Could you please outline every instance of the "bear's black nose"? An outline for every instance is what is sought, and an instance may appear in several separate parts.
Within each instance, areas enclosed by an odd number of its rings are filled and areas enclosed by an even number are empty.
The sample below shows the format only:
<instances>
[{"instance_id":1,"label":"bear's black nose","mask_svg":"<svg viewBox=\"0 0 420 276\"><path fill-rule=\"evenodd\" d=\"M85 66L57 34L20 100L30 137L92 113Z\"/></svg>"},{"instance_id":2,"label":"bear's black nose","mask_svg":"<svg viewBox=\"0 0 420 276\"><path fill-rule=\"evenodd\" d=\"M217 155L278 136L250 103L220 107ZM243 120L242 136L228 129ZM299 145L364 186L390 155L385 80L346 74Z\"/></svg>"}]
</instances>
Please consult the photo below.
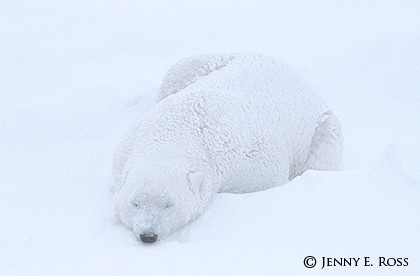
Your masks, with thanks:
<instances>
[{"instance_id":1,"label":"bear's black nose","mask_svg":"<svg viewBox=\"0 0 420 276\"><path fill-rule=\"evenodd\" d=\"M157 239L158 236L156 234L152 233L142 233L144 234L140 234L140 240L145 243L154 243Z\"/></svg>"}]
</instances>

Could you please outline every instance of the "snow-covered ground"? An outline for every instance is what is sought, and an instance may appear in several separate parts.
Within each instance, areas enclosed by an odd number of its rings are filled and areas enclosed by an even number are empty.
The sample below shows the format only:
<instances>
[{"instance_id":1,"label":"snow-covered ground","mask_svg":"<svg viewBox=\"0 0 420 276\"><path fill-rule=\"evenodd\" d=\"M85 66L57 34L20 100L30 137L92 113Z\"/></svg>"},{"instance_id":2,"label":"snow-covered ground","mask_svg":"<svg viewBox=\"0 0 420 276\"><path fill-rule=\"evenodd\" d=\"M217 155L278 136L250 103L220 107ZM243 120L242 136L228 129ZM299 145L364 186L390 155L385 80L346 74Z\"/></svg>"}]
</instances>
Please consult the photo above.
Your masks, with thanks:
<instances>
[{"instance_id":1,"label":"snow-covered ground","mask_svg":"<svg viewBox=\"0 0 420 276\"><path fill-rule=\"evenodd\" d=\"M374 275L420 275L420 20L420 2L415 0L385 1L221 1L98 1L28 1L0 0L0 275L300 275L358 274ZM298 70L328 102L342 122L345 139L344 171L324 172L309 171L284 186L253 194L219 194L201 217L166 240L149 246L138 243L114 216L111 188L111 156L120 138L134 120L152 106L163 74L170 65L182 57L213 52L255 52L275 56ZM370 257L374 267L332 267L321 269L322 257ZM378 257L409 258L407 267L379 267ZM313 269L304 268L303 259L309 255L317 257L318 265Z\"/></svg>"}]
</instances>

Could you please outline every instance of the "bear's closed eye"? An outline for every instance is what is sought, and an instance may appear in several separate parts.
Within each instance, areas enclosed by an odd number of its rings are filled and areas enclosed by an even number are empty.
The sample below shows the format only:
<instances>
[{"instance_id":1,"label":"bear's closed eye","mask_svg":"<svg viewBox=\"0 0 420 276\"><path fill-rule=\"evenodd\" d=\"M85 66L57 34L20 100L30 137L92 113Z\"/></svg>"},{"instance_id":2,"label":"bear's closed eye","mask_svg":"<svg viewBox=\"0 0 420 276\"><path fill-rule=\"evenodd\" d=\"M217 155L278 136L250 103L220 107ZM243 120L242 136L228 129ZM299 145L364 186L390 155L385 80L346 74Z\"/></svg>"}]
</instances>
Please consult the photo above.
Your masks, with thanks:
<instances>
[{"instance_id":1,"label":"bear's closed eye","mask_svg":"<svg viewBox=\"0 0 420 276\"><path fill-rule=\"evenodd\" d=\"M168 209L172 207L174 205L171 203L167 203L164 205L164 209Z\"/></svg>"}]
</instances>

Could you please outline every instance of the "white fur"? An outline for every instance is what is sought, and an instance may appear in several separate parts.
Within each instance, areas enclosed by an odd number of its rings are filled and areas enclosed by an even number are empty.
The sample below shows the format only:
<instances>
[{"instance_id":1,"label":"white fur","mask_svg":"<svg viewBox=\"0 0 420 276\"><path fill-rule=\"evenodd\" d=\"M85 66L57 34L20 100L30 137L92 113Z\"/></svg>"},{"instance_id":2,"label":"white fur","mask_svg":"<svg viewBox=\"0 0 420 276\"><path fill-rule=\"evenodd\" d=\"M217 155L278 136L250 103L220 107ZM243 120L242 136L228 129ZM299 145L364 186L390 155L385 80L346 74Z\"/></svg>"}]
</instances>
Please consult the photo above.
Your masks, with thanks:
<instances>
[{"instance_id":1,"label":"white fur","mask_svg":"<svg viewBox=\"0 0 420 276\"><path fill-rule=\"evenodd\" d=\"M143 231L151 231L164 237L196 218L206 207L216 192L247 193L266 189L285 183L309 169L328 170L337 169L341 158L342 144L341 129L334 115L306 82L299 77L289 68L273 58L257 55L212 55L194 57L180 61L168 71L162 84L158 102L126 135L116 153L114 164L114 173L116 180L116 208L122 222L133 231L137 238Z\"/></svg>"}]
</instances>

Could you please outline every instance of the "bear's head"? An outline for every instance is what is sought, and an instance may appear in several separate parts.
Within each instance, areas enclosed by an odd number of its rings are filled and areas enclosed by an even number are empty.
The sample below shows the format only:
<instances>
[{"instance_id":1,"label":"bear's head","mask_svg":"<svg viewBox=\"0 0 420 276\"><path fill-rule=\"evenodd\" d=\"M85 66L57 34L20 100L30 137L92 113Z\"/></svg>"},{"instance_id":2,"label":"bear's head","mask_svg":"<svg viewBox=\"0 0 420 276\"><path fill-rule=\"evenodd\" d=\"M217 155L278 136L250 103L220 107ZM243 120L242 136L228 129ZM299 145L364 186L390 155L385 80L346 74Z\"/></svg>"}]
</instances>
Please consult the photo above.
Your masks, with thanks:
<instances>
[{"instance_id":1,"label":"bear's head","mask_svg":"<svg viewBox=\"0 0 420 276\"><path fill-rule=\"evenodd\" d=\"M126 170L119 186L116 191L116 211L120 219L125 226L132 230L136 239L145 243L152 243L159 239L163 238L180 228L184 226L197 217L205 208L210 201L216 190L212 177L201 172L182 171L177 165L178 170L169 167L157 169L152 166L148 166L143 171L133 170Z\"/></svg>"}]
</instances>

